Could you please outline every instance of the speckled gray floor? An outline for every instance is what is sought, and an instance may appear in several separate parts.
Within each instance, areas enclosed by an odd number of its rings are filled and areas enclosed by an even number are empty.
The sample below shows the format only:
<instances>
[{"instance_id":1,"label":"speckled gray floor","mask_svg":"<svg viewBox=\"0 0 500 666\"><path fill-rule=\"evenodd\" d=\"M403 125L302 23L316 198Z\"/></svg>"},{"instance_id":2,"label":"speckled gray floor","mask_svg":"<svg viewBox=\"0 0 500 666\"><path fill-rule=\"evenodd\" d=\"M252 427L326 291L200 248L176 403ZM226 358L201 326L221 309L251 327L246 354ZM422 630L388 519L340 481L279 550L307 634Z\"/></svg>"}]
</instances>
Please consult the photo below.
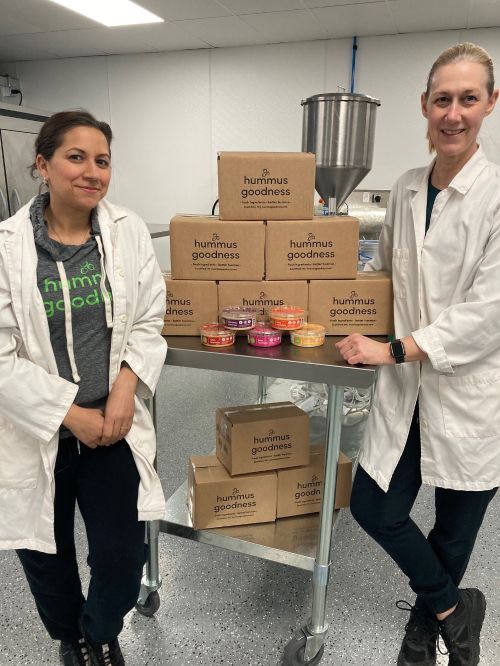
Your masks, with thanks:
<instances>
[{"instance_id":1,"label":"speckled gray floor","mask_svg":"<svg viewBox=\"0 0 500 666\"><path fill-rule=\"evenodd\" d=\"M309 573L165 535L160 535L160 566L163 578L160 609L154 618L148 619L134 611L128 615L121 640L128 666L277 666L292 630L304 623L310 613L311 577ZM405 580L389 559L356 525L346 510L336 533L333 554L334 567L328 593L328 618L331 624L321 665L394 666L407 615L394 607L395 600L411 597ZM214 445L214 411L217 406L253 402L256 392L256 378L193 370L169 368L164 372L158 391L159 430L159 471L167 496L185 479L187 454L210 452ZM0 553L0 666L58 665L57 646L46 636L14 553ZM482 637L482 666L500 665L500 529L500 496L491 505L464 584L481 588L487 596L488 609ZM414 510L415 519L425 529L429 529L432 517L432 490L423 488ZM87 582L85 541L80 521L77 530L82 578ZM349 448L359 436L359 426L343 431L344 448ZM438 666L447 665L447 658L439 657Z\"/></svg>"}]
</instances>

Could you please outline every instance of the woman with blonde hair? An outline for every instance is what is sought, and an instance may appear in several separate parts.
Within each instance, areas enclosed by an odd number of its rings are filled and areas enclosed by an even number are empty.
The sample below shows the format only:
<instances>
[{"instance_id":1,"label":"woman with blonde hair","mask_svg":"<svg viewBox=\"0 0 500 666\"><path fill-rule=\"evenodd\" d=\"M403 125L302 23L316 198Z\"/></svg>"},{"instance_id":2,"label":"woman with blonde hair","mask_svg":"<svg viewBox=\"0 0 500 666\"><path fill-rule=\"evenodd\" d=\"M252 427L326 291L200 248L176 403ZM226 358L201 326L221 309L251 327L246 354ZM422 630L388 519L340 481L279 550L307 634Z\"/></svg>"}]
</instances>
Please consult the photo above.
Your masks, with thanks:
<instances>
[{"instance_id":1,"label":"woman with blonde hair","mask_svg":"<svg viewBox=\"0 0 500 666\"><path fill-rule=\"evenodd\" d=\"M446 49L433 64L420 105L427 121L429 145L436 155L430 166L405 172L392 190L377 256L366 269L391 271L394 290L395 340L385 344L354 333L336 344L349 364L367 363L381 366L354 485L351 506L354 518L389 554L405 574L416 596L397 661L398 666L430 666L436 664L436 643L440 632L448 649L450 666L474 666L479 663L480 637L487 602L481 590L459 588L486 511L500 484L500 288L500 167L488 161L477 139L483 120L493 111L499 94L495 88L492 61L483 49L469 42ZM435 486L435 523L427 538L409 516L422 483Z\"/></svg>"}]
</instances>

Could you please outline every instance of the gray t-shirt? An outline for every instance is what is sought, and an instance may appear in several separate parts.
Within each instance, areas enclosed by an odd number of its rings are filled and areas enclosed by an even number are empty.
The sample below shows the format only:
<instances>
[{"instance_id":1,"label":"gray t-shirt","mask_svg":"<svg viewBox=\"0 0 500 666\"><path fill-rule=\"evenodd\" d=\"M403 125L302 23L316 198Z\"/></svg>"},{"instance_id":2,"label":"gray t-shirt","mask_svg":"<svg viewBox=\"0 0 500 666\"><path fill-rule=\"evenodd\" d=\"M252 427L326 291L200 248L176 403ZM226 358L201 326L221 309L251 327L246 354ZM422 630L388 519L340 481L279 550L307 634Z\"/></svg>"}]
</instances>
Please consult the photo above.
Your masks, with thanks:
<instances>
[{"instance_id":1,"label":"gray t-shirt","mask_svg":"<svg viewBox=\"0 0 500 666\"><path fill-rule=\"evenodd\" d=\"M101 278L100 257L95 236L100 233L96 210L91 213L92 233L90 238L81 246L65 245L51 239L48 234L44 213L49 201L49 193L37 196L30 209L38 258L37 281L43 300L59 374L69 381L74 382L67 347L63 293L56 261L63 261L68 283L71 306L74 354L80 381L75 403L85 407L103 407L106 402L109 386L109 361L112 329L107 328L104 302L100 286ZM106 278L106 288L111 300L112 295L109 283Z\"/></svg>"}]
</instances>

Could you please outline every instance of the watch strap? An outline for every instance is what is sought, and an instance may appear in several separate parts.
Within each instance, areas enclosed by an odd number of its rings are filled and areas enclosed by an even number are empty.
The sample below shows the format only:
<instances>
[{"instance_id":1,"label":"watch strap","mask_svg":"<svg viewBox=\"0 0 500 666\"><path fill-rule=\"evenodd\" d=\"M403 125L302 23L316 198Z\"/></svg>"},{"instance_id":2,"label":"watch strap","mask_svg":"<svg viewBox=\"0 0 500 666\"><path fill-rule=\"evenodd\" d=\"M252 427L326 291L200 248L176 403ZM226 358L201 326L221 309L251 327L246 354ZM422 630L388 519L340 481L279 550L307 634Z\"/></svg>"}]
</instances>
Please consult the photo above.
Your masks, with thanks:
<instances>
[{"instance_id":1,"label":"watch strap","mask_svg":"<svg viewBox=\"0 0 500 666\"><path fill-rule=\"evenodd\" d=\"M401 363L405 361L406 352L403 341L399 339L390 342L390 354L394 359L396 364Z\"/></svg>"}]
</instances>

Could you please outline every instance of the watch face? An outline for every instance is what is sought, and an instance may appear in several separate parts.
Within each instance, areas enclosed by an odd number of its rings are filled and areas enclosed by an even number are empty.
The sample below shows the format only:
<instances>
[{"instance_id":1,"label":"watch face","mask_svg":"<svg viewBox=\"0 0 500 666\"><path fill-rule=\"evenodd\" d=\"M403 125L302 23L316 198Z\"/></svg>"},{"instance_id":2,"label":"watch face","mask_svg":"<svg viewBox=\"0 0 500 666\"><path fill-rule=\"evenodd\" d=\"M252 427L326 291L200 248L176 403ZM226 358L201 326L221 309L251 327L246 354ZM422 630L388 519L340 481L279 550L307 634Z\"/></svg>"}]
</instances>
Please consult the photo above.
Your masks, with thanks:
<instances>
[{"instance_id":1,"label":"watch face","mask_svg":"<svg viewBox=\"0 0 500 666\"><path fill-rule=\"evenodd\" d=\"M393 358L395 359L396 363L400 363L404 361L405 357L405 352L403 344L400 340L396 340L390 343L390 351Z\"/></svg>"}]
</instances>

